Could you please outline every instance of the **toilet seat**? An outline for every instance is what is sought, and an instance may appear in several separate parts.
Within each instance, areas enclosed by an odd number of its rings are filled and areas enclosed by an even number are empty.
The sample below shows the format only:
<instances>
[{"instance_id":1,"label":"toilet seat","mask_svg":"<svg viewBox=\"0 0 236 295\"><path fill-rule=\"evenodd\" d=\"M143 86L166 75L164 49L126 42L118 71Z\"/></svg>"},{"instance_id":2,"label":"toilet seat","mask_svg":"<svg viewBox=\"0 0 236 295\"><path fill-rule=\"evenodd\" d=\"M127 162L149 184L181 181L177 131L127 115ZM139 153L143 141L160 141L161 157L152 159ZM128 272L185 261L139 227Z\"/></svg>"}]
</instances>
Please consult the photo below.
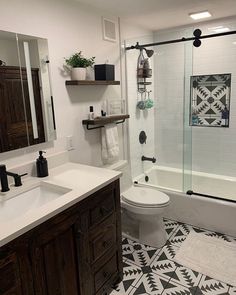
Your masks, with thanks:
<instances>
[{"instance_id":1,"label":"toilet seat","mask_svg":"<svg viewBox=\"0 0 236 295\"><path fill-rule=\"evenodd\" d=\"M157 190L145 187L132 187L122 194L122 196L123 200L129 204L132 205L139 207L148 208L158 208L167 206L169 203L169 196Z\"/></svg>"}]
</instances>

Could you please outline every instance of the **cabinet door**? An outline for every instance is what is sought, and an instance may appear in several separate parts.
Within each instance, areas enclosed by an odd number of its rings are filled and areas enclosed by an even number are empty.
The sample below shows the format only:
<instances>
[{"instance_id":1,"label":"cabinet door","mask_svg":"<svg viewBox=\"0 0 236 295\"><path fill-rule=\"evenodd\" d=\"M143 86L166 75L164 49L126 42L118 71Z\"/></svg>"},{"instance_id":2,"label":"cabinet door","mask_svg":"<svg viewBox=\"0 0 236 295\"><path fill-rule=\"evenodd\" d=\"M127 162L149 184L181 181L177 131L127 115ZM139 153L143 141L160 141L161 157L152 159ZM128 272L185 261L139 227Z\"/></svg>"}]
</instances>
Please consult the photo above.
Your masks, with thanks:
<instances>
[{"instance_id":1,"label":"cabinet door","mask_svg":"<svg viewBox=\"0 0 236 295\"><path fill-rule=\"evenodd\" d=\"M65 222L61 225L58 225L39 235L34 241L31 252L32 256L33 275L35 291L35 295L78 295L79 293L78 289L75 245L73 224L69 227L65 228Z\"/></svg>"},{"instance_id":2,"label":"cabinet door","mask_svg":"<svg viewBox=\"0 0 236 295\"><path fill-rule=\"evenodd\" d=\"M20 274L20 270L18 261L16 253L7 254L0 250L0 295L24 295L21 283Z\"/></svg>"}]
</instances>

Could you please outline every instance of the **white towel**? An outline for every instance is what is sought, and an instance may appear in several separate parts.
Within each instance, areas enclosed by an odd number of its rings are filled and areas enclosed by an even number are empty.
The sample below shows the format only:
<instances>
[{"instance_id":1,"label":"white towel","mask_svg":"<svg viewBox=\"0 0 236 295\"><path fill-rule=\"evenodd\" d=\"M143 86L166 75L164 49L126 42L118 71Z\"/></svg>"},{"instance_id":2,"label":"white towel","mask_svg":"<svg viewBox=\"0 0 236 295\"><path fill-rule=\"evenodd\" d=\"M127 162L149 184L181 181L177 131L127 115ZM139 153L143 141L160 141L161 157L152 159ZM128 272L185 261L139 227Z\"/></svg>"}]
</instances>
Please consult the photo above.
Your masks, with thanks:
<instances>
[{"instance_id":1,"label":"white towel","mask_svg":"<svg viewBox=\"0 0 236 295\"><path fill-rule=\"evenodd\" d=\"M116 125L115 123L113 124L108 124L104 126L101 131L102 141L102 160L104 164L109 164L114 162L118 160L119 158L119 147L118 134L118 130Z\"/></svg>"}]
</instances>

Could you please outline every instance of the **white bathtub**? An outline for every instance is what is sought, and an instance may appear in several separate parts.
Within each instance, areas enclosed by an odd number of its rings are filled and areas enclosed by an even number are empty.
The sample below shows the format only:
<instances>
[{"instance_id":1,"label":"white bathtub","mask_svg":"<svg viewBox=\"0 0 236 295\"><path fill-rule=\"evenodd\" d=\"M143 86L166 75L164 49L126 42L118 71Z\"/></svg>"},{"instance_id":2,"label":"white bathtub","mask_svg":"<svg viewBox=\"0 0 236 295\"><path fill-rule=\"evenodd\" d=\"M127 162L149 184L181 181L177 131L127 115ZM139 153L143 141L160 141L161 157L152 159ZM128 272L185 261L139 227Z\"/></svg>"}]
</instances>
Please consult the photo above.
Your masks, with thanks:
<instances>
[{"instance_id":1,"label":"white bathtub","mask_svg":"<svg viewBox=\"0 0 236 295\"><path fill-rule=\"evenodd\" d=\"M171 203L166 213L166 217L174 219L208 229L231 235L236 236L236 203L232 202L193 195L190 196L183 192L183 175L181 169L154 166L145 173L134 179L138 181L139 185L145 185L163 191L169 195L171 200ZM236 178L231 177L227 177L211 174L196 172L192 172L192 186L187 189L191 189L195 192L207 194L222 198L236 201ZM149 176L149 181L145 182L145 176Z\"/></svg>"},{"instance_id":2,"label":"white bathtub","mask_svg":"<svg viewBox=\"0 0 236 295\"><path fill-rule=\"evenodd\" d=\"M166 167L160 166L155 166L150 169L143 175L139 176L137 179L139 182L153 186L178 192L186 192L187 190L191 190L197 193L206 194L213 196L230 200L236 201L236 177L231 177L194 171L187 175L183 176L183 171L180 169ZM149 180L147 183L145 180L145 176L149 176ZM183 189L184 185L186 189ZM183 184L185 180L185 185ZM186 184L189 184L188 187Z\"/></svg>"}]
</instances>

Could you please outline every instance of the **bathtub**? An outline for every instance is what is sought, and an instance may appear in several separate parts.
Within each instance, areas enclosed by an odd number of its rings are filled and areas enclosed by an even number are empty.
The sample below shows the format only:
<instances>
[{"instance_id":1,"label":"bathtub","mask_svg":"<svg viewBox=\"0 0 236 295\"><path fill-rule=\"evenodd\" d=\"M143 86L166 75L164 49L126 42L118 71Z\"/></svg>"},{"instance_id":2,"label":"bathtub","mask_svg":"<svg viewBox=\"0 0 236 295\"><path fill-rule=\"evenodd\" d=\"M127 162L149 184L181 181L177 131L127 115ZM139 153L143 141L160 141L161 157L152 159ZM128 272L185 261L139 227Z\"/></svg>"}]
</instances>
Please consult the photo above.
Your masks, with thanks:
<instances>
[{"instance_id":1,"label":"bathtub","mask_svg":"<svg viewBox=\"0 0 236 295\"><path fill-rule=\"evenodd\" d=\"M231 200L236 201L236 178L192 171L192 187L186 188L198 193L211 195L226 199L227 200L215 199L193 195L190 196L183 192L183 175L181 169L157 166L153 166L152 168L146 171L146 173L139 176L134 179L140 185L151 187L162 191L169 195L171 201L170 205L165 214L167 218L173 219L211 230L231 235L236 237L236 203L226 201ZM145 181L145 176L148 176L149 180Z\"/></svg>"}]
</instances>

